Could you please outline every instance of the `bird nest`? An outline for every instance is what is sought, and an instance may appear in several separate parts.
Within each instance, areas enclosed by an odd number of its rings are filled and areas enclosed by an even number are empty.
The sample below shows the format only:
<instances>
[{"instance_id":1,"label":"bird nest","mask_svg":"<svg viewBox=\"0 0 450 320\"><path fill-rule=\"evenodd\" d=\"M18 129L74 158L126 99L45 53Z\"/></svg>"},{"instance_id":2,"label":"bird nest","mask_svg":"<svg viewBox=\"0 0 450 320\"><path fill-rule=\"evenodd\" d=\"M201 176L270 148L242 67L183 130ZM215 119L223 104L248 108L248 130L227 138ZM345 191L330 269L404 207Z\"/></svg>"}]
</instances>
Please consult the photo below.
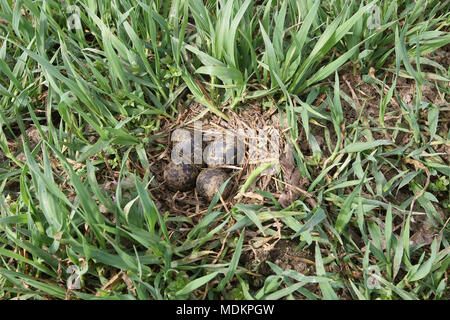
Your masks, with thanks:
<instances>
[{"instance_id":1,"label":"bird nest","mask_svg":"<svg viewBox=\"0 0 450 320\"><path fill-rule=\"evenodd\" d=\"M242 159L239 163L229 164L225 163L217 166L228 172L231 177L231 190L226 198L220 196L215 209L222 208L228 212L237 203L254 203L264 205L266 200L273 204L272 200L262 196L257 190L270 192L285 207L298 197L300 191L295 188L296 182L292 185L290 179L295 169L295 161L287 143L286 137L289 129L286 124L285 117L273 107L263 112L261 106L250 105L242 109L237 113L231 110L224 112L228 121L210 112L205 112L205 107L197 103L192 103L187 107L180 111L176 119L166 120L159 132L154 134L160 138L154 140L153 146L148 150L151 171L155 182L150 190L160 211L168 211L177 215L184 215L190 217L200 216L208 211L210 202L199 194L196 188L187 191L171 190L164 178L164 170L172 160L172 149L174 145L172 138L177 129L183 129L193 133L200 130L203 137L201 143L203 151L211 141L211 137L236 135L242 140L245 147ZM204 162L195 164L200 171L208 167ZM162 150L154 147L158 145L166 147ZM298 180L299 175L295 174Z\"/></svg>"}]
</instances>

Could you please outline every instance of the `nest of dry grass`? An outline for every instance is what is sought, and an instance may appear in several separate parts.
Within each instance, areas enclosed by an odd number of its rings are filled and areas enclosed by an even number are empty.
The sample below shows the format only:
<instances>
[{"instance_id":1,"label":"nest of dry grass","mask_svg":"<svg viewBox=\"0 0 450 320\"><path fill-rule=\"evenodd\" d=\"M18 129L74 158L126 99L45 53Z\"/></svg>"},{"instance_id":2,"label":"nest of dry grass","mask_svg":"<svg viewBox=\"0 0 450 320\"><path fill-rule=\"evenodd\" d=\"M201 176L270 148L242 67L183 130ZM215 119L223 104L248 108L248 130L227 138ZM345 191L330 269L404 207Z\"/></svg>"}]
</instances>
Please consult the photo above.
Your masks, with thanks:
<instances>
[{"instance_id":1,"label":"nest of dry grass","mask_svg":"<svg viewBox=\"0 0 450 320\"><path fill-rule=\"evenodd\" d=\"M284 120L282 124L277 109L270 109L264 112L261 107L256 105L240 110L239 114L231 110L224 112L230 118L228 122L213 114L205 111L205 107L197 103L192 103L187 107L180 111L177 118L164 124L159 132L154 133L165 137L155 141L168 147L164 150L158 150L154 148L148 148L148 154L150 161L150 168L156 182L150 191L160 209L191 218L205 214L208 209L210 203L199 196L195 188L186 192L172 191L167 187L163 177L163 171L171 159L171 134L175 129L183 128L193 132L194 128L194 121L201 121L203 132L218 131L222 133L253 130L275 130L279 133L278 152L280 156L275 169L258 176L244 193L240 193L240 188L249 178L251 174L262 163L257 161L251 161L251 155L246 147L243 164L234 166L226 165L219 166L229 172L232 177L232 190L227 198L221 198L215 208L223 207L227 212L237 203L254 203L263 205L268 200L254 190L269 191L285 208L302 193L308 195L301 187L303 182L295 167L295 161L286 140L286 133L289 129ZM207 164L201 164L198 169L206 168ZM245 145L249 143L247 138ZM203 149L207 143L203 143Z\"/></svg>"}]
</instances>

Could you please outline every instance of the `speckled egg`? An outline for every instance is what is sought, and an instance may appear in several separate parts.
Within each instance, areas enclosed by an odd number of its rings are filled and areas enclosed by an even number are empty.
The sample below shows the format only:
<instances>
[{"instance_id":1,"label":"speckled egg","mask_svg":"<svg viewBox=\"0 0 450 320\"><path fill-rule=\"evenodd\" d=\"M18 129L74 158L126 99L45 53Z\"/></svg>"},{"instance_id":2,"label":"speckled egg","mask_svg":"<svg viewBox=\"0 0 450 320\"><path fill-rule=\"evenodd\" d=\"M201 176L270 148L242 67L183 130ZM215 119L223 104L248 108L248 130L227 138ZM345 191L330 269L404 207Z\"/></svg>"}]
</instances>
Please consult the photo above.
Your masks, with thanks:
<instances>
[{"instance_id":1,"label":"speckled egg","mask_svg":"<svg viewBox=\"0 0 450 320\"><path fill-rule=\"evenodd\" d=\"M242 157L240 152L239 156L241 156L238 160L238 139L234 139L232 143L227 142L229 141L219 139L212 142L205 148L204 153L204 159L208 167L216 167L222 165L234 165L239 164Z\"/></svg>"},{"instance_id":2,"label":"speckled egg","mask_svg":"<svg viewBox=\"0 0 450 320\"><path fill-rule=\"evenodd\" d=\"M211 201L216 193L223 184L230 177L224 170L217 168L208 168L201 171L197 178L196 184L196 188L199 195L209 201ZM231 190L232 185L229 182L223 191L222 196L224 199L227 197Z\"/></svg>"},{"instance_id":3,"label":"speckled egg","mask_svg":"<svg viewBox=\"0 0 450 320\"><path fill-rule=\"evenodd\" d=\"M176 191L186 191L192 189L195 185L198 174L198 169L194 165L190 164L185 164L183 163L177 164L170 162L164 171L164 178L167 185L171 190Z\"/></svg>"}]
</instances>

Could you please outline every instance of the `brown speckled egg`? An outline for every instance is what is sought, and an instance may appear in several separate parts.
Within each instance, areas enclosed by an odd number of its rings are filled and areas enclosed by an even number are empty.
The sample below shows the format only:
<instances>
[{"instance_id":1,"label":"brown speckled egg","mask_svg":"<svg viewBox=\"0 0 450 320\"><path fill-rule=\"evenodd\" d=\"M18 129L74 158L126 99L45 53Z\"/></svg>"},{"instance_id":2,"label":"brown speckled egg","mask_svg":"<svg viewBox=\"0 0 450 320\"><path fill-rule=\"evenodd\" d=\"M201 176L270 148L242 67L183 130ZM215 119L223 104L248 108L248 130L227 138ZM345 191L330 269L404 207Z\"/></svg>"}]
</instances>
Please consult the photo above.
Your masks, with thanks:
<instances>
[{"instance_id":1,"label":"brown speckled egg","mask_svg":"<svg viewBox=\"0 0 450 320\"><path fill-rule=\"evenodd\" d=\"M205 151L204 159L206 163L209 167L214 167L222 165L235 165L240 163L238 156L238 140L234 138L233 143L228 143L225 139L223 140L216 140L212 142L205 148L204 153ZM242 158L243 153L241 153L239 158Z\"/></svg>"},{"instance_id":2,"label":"brown speckled egg","mask_svg":"<svg viewBox=\"0 0 450 320\"><path fill-rule=\"evenodd\" d=\"M224 170L217 168L208 168L201 171L197 178L196 186L198 194L209 201L211 201L216 193L224 182L230 177ZM231 190L232 185L229 182L221 196L225 199Z\"/></svg>"},{"instance_id":3,"label":"brown speckled egg","mask_svg":"<svg viewBox=\"0 0 450 320\"><path fill-rule=\"evenodd\" d=\"M193 188L195 184L198 173L197 169L194 165L190 164L176 164L172 162L167 165L164 171L164 178L169 189L176 191L186 191Z\"/></svg>"}]
</instances>

